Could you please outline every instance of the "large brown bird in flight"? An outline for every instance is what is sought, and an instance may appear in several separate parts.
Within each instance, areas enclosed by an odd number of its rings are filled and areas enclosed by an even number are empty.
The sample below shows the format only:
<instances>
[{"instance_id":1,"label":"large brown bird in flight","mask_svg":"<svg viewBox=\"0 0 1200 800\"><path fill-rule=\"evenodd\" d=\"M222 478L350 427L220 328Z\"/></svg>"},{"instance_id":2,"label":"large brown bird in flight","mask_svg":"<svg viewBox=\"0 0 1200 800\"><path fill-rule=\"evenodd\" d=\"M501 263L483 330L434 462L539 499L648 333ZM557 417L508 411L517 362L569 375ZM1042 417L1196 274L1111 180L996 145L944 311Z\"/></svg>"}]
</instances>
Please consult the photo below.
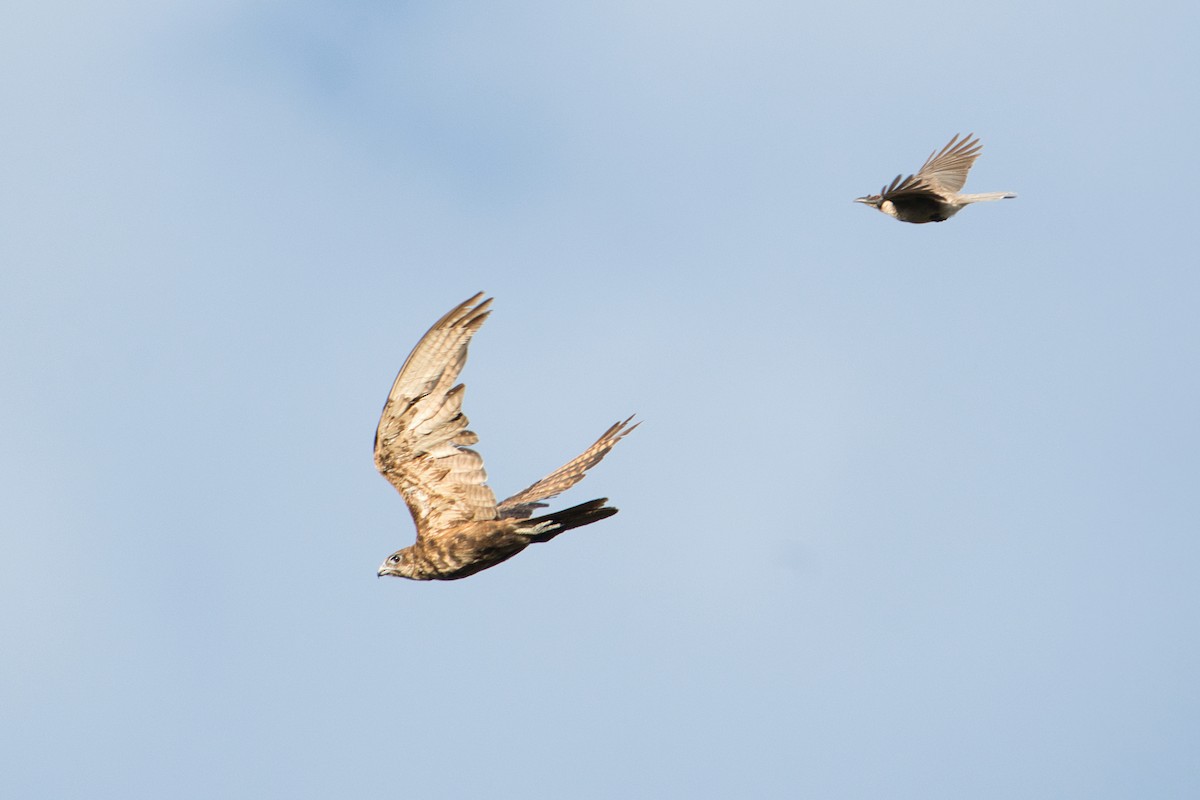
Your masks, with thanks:
<instances>
[{"instance_id":1,"label":"large brown bird in flight","mask_svg":"<svg viewBox=\"0 0 1200 800\"><path fill-rule=\"evenodd\" d=\"M854 202L866 204L901 221L912 223L940 222L950 218L967 205L972 203L1014 198L1016 194L1009 192L995 192L972 194L960 194L968 173L982 149L978 139L969 134L961 139L956 134L941 151L935 151L916 174L905 177L899 175L878 194L856 198Z\"/></svg>"},{"instance_id":2,"label":"large brown bird in flight","mask_svg":"<svg viewBox=\"0 0 1200 800\"><path fill-rule=\"evenodd\" d=\"M411 352L396 379L383 410L375 440L375 464L382 475L396 487L408 505L417 528L417 542L388 556L377 574L420 580L452 580L466 577L511 558L532 543L545 542L567 530L596 522L618 513L602 498L542 516L531 516L550 499L579 482L632 427L631 418L615 424L579 456L522 491L498 504L488 484L481 456L470 448L479 438L467 428L468 420L461 409L465 386L455 383L466 361L469 342L488 316L492 300L479 293L451 310L430 328Z\"/></svg>"}]
</instances>

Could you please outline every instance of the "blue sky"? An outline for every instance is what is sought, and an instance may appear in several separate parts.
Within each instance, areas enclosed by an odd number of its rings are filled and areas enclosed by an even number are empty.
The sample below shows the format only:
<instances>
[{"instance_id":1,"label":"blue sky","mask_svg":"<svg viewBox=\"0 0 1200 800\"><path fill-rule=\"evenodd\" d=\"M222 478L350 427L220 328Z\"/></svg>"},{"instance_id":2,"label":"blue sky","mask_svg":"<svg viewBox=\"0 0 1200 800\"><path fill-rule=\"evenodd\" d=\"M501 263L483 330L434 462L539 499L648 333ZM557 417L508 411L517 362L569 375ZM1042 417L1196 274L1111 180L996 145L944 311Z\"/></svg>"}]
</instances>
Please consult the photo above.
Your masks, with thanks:
<instances>
[{"instance_id":1,"label":"blue sky","mask_svg":"<svg viewBox=\"0 0 1200 800\"><path fill-rule=\"evenodd\" d=\"M1199 276L1194 247L1199 11L1185 3L950 6L928 3L255 3L25 3L0 28L0 259L3 557L0 562L1 795L15 797L591 797L1056 798L1194 797L1200 790L1200 587ZM495 312L472 345L466 406L498 495L524 488L633 411L646 422L562 502L609 496L622 513L460 583L377 581L377 563L414 537L406 507L371 464L372 435L389 386L410 347L439 315L480 289L496 296ZM965 190L1019 192L1019 200L969 208L945 225L906 226L853 203L967 130L985 143Z\"/></svg>"}]
</instances>

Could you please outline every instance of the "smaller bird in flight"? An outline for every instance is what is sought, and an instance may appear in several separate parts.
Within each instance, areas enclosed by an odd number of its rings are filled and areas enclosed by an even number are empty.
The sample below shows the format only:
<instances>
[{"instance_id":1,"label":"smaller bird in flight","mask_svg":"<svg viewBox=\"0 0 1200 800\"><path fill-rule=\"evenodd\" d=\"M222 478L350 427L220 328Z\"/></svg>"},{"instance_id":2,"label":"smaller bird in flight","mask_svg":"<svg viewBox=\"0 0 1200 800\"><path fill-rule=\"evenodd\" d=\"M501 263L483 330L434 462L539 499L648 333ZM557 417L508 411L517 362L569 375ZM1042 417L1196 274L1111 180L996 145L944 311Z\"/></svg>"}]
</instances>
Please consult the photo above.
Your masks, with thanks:
<instances>
[{"instance_id":1,"label":"smaller bird in flight","mask_svg":"<svg viewBox=\"0 0 1200 800\"><path fill-rule=\"evenodd\" d=\"M383 410L375 438L375 464L380 473L396 487L408 505L417 529L417 542L390 555L379 568L378 575L423 580L452 580L467 577L511 558L532 543L547 542L562 532L607 518L618 512L602 498L549 514L533 517L534 510L547 507L544 502L580 482L588 469L600 462L620 439L640 424L630 425L632 417L615 424L579 456L522 491L498 504L489 485L481 456L468 446L478 442L478 436L467 428L468 420L461 409L465 386L455 383L466 360L469 342L487 318L492 300L479 293L452 309L429 329L412 351L397 376Z\"/></svg>"},{"instance_id":2,"label":"smaller bird in flight","mask_svg":"<svg viewBox=\"0 0 1200 800\"><path fill-rule=\"evenodd\" d=\"M917 173L903 178L900 174L878 194L856 198L854 202L866 204L901 221L913 223L939 222L947 220L967 205L972 203L1014 198L1016 194L1009 192L994 192L974 194L960 194L968 173L983 147L970 134L960 139L957 133L943 149L933 153Z\"/></svg>"}]
</instances>

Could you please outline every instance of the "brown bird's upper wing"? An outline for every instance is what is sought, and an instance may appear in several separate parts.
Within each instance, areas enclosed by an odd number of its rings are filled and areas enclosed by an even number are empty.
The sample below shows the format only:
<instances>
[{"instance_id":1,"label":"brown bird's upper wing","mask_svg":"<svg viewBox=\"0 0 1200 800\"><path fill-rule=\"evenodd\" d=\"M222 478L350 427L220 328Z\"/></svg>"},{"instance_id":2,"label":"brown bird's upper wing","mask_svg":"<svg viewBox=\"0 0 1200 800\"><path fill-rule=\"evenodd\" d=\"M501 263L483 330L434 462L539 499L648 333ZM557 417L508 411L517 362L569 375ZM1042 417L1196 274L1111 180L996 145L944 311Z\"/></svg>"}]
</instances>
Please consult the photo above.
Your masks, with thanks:
<instances>
[{"instance_id":1,"label":"brown bird's upper wing","mask_svg":"<svg viewBox=\"0 0 1200 800\"><path fill-rule=\"evenodd\" d=\"M530 517L535 509L542 508L547 504L538 501L554 497L582 480L587 470L601 461L620 439L638 426L641 422L631 425L632 416L624 421L615 423L594 443L580 455L541 480L499 504L498 511L501 518L525 519Z\"/></svg>"},{"instance_id":2,"label":"brown bird's upper wing","mask_svg":"<svg viewBox=\"0 0 1200 800\"><path fill-rule=\"evenodd\" d=\"M960 140L957 133L943 149L932 154L918 172L917 177L925 179L937 189L956 193L960 191L965 183L969 171L982 149L978 139L972 139L970 134Z\"/></svg>"},{"instance_id":3,"label":"brown bird's upper wing","mask_svg":"<svg viewBox=\"0 0 1200 800\"><path fill-rule=\"evenodd\" d=\"M381 416L375 439L375 464L382 475L398 489L408 505L416 524L418 540L464 522L497 518L495 497L486 480L482 457L468 446L476 443L479 437L467 429L468 421L461 408L465 386L454 383L466 361L469 342L489 314L491 299L482 300L481 292L451 310L429 329L412 351L395 380Z\"/></svg>"}]
</instances>

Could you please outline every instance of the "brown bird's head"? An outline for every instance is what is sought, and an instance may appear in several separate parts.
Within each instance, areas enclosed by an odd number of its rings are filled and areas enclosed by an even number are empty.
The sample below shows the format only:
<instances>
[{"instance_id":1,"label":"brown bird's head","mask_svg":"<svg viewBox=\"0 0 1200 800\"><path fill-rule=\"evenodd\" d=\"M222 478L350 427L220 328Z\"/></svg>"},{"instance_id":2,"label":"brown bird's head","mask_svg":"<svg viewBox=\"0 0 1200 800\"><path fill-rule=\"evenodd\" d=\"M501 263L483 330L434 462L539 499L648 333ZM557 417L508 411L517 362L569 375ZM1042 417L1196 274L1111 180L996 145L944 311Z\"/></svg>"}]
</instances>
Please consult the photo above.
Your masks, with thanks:
<instances>
[{"instance_id":1,"label":"brown bird's head","mask_svg":"<svg viewBox=\"0 0 1200 800\"><path fill-rule=\"evenodd\" d=\"M413 578L410 548L405 548L390 555L381 565L377 573L378 577L386 576L408 578Z\"/></svg>"}]
</instances>

